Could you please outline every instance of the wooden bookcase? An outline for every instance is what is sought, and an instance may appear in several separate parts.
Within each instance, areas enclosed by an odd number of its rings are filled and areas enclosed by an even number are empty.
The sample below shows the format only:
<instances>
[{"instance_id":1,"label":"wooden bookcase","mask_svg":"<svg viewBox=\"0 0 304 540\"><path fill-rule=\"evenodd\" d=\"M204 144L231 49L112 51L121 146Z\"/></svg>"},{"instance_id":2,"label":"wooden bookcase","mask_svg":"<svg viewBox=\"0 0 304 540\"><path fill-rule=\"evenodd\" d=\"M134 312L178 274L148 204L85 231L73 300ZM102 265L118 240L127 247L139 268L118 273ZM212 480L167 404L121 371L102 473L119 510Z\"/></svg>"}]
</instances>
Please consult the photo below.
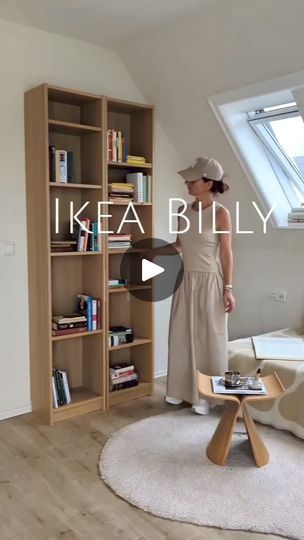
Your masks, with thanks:
<instances>
[{"instance_id":1,"label":"wooden bookcase","mask_svg":"<svg viewBox=\"0 0 304 540\"><path fill-rule=\"evenodd\" d=\"M97 221L97 202L108 200L108 182L124 178L125 174L134 170L147 170L153 180L153 107L73 90L43 84L25 93L26 178L28 250L30 348L31 391L32 409L42 423L50 424L85 413L107 409L112 405L153 393L153 304L136 298L130 292L130 288L148 290L148 286L136 282L127 289L108 289L108 279L119 277L120 265L124 250L109 250L108 245L108 234L102 234L102 252L51 252L51 240L66 239L69 225L71 200L76 211L89 201L82 215ZM52 337L52 315L75 311L75 299L77 293L85 293L102 300L102 330ZM107 132L109 128L126 130L127 153L145 156L147 161L144 167L135 167L125 163L108 163ZM49 180L49 144L73 152L73 181L64 185ZM109 365L119 361L130 361L136 366L140 379L139 386L109 393ZM52 386L52 367L67 371L72 400L70 404L53 409ZM108 329L110 325L125 325L133 328L135 337L133 343L112 347L108 346ZM114 203L103 209L112 216L102 218L102 230L116 230L126 209L124 203ZM153 203L134 203L148 239L153 236ZM122 232L131 233L133 242L143 237L136 224L125 223ZM59 233L55 235L55 201L59 201ZM138 257L139 253L135 250L127 257Z\"/></svg>"}]
</instances>

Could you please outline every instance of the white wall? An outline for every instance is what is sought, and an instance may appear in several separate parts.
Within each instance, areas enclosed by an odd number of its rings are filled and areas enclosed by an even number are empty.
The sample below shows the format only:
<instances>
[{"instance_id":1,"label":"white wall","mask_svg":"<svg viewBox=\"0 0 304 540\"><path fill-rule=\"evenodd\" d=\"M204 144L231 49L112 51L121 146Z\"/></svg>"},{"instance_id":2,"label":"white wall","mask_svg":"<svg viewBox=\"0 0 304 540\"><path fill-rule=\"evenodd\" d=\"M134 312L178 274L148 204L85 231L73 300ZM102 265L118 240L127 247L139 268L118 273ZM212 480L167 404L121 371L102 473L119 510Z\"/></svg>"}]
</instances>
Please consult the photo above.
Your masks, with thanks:
<instances>
[{"instance_id":1,"label":"white wall","mask_svg":"<svg viewBox=\"0 0 304 540\"><path fill-rule=\"evenodd\" d=\"M16 245L16 256L0 257L0 338L1 342L0 365L0 418L11 416L28 411L30 406L29 381L28 312L27 285L27 261L24 140L23 99L24 91L43 82L134 100L141 101L143 97L115 53L74 40L55 35L0 21L0 57L1 73L0 96L0 157L1 169L0 192L0 242L6 240L14 241Z\"/></svg>"},{"instance_id":2,"label":"white wall","mask_svg":"<svg viewBox=\"0 0 304 540\"><path fill-rule=\"evenodd\" d=\"M235 228L235 201L240 200L242 229L255 229L255 235L235 235L234 242L235 266L234 279L237 309L229 319L229 329L230 339L267 331L280 327L298 325L304 311L303 271L304 267L303 231L270 230L265 236L261 234L261 222L254 210L251 201L257 198L207 103L208 96L303 69L304 35L303 30L304 5L302 0L215 0L203 6L201 15L188 18L173 25L124 44L117 48L121 58L148 101L155 103L159 124L168 137L178 157L177 161L185 166L199 155L213 155L220 160L231 177L231 192L221 200L231 210L233 223ZM157 183L161 204L165 204L160 191L168 180L167 192L172 196L180 194L180 182L174 173L177 169L175 160L166 162L166 147L162 146L162 161L155 161L158 168ZM166 335L169 307L168 303L156 306L157 322L158 363L160 371L166 368ZM273 290L288 291L288 304L271 303L266 295ZM163 167L168 168L168 174L162 174Z\"/></svg>"}]
</instances>

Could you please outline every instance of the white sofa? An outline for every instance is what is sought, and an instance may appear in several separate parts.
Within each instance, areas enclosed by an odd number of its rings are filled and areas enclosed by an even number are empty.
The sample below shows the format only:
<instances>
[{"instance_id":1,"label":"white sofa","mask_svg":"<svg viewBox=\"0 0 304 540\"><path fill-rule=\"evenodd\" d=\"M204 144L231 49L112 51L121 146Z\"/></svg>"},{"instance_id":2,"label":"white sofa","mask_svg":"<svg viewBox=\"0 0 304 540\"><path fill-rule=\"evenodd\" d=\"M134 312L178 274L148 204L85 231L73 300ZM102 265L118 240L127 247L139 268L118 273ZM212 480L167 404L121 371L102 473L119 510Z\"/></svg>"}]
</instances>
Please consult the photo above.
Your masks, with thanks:
<instances>
[{"instance_id":1,"label":"white sofa","mask_svg":"<svg viewBox=\"0 0 304 540\"><path fill-rule=\"evenodd\" d=\"M256 360L250 337L239 339L229 342L228 350L229 358L229 369L240 371L241 375L251 375L255 374L258 367L262 368L262 376L276 371L286 389L285 393L281 398L271 401L262 402L251 408L253 418L258 421L281 429L288 430L299 437L304 439L304 361ZM291 329L287 328L262 335L282 337L303 337L304 332L301 333Z\"/></svg>"}]
</instances>

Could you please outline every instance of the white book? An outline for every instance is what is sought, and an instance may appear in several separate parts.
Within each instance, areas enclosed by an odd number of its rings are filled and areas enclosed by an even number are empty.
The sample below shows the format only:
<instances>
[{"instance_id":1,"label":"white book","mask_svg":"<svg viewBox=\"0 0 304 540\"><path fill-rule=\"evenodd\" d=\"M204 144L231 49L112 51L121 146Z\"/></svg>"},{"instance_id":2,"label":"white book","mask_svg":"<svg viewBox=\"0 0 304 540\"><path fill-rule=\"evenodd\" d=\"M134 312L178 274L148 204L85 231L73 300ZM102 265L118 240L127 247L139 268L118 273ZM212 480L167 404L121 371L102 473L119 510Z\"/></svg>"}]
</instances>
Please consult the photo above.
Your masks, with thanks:
<instances>
[{"instance_id":1,"label":"white book","mask_svg":"<svg viewBox=\"0 0 304 540\"><path fill-rule=\"evenodd\" d=\"M52 386L53 404L54 408L58 408L58 398L56 389L55 380L54 376L52 376Z\"/></svg>"},{"instance_id":2,"label":"white book","mask_svg":"<svg viewBox=\"0 0 304 540\"><path fill-rule=\"evenodd\" d=\"M297 212L303 212L304 214L304 204L303 206L294 207L293 206L291 211L292 213Z\"/></svg>"},{"instance_id":3,"label":"white book","mask_svg":"<svg viewBox=\"0 0 304 540\"><path fill-rule=\"evenodd\" d=\"M133 184L134 188L134 201L137 202L144 202L144 194L143 177L143 173L141 172L136 172L132 173L128 173L126 176L126 181L129 183Z\"/></svg>"},{"instance_id":4,"label":"white book","mask_svg":"<svg viewBox=\"0 0 304 540\"><path fill-rule=\"evenodd\" d=\"M61 183L67 183L68 178L67 171L67 151L63 150L57 150L56 148L55 153L55 174L56 182Z\"/></svg>"},{"instance_id":5,"label":"white book","mask_svg":"<svg viewBox=\"0 0 304 540\"><path fill-rule=\"evenodd\" d=\"M304 221L304 213L303 211L300 211L296 212L292 212L288 213L288 219L303 219Z\"/></svg>"},{"instance_id":6,"label":"white book","mask_svg":"<svg viewBox=\"0 0 304 540\"><path fill-rule=\"evenodd\" d=\"M251 338L256 358L258 359L281 360L291 360L299 361L304 360L304 340L301 338L289 338L265 336L254 336Z\"/></svg>"}]
</instances>

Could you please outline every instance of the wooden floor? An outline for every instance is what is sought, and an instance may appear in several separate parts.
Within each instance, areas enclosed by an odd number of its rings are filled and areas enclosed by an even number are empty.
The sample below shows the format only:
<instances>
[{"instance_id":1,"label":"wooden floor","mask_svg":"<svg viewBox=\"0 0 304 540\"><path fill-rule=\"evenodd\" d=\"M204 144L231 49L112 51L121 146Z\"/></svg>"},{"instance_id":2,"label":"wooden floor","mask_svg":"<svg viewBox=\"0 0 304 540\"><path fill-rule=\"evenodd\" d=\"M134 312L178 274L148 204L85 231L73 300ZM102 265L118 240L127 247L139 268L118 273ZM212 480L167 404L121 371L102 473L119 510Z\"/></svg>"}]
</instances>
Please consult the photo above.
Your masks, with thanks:
<instances>
[{"instance_id":1,"label":"wooden floor","mask_svg":"<svg viewBox=\"0 0 304 540\"><path fill-rule=\"evenodd\" d=\"M101 449L110 434L126 425L143 418L177 408L166 404L164 400L164 382L159 382L156 387L155 397L141 399L113 408L111 412L90 414L71 421L63 422L52 427L34 425L29 414L0 422L0 540L48 540L59 539L70 540L74 539L91 540L208 540L227 539L250 540L265 539L270 540L280 537L245 532L226 531L167 520L155 517L132 506L112 493L99 478L98 469L98 461Z\"/></svg>"}]
</instances>

